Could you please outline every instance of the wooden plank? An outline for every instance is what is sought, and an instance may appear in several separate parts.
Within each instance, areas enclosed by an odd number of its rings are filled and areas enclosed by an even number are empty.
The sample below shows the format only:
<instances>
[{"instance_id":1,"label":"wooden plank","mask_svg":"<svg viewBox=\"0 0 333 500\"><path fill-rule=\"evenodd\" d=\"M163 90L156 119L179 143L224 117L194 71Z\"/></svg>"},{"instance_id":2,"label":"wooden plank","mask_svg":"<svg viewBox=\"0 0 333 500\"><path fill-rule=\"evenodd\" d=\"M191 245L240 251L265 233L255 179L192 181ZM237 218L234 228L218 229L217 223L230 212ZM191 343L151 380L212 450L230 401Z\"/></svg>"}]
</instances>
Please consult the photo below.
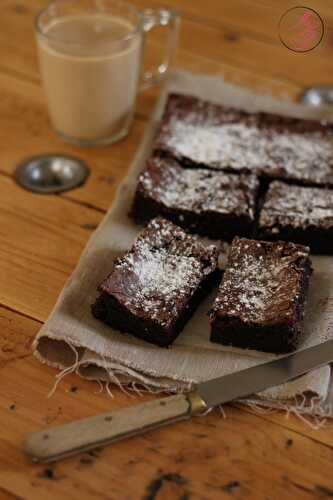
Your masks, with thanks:
<instances>
[{"instance_id":1,"label":"wooden plank","mask_svg":"<svg viewBox=\"0 0 333 500\"><path fill-rule=\"evenodd\" d=\"M279 411L273 412L260 413L260 417L264 420L294 431L302 435L311 438L314 442L318 442L328 446L333 447L333 423L332 419L319 419L316 426L316 422L310 417L305 417L303 420ZM250 413L257 414L256 411L242 405L235 405L242 410Z\"/></svg>"},{"instance_id":2,"label":"wooden plank","mask_svg":"<svg viewBox=\"0 0 333 500\"><path fill-rule=\"evenodd\" d=\"M238 40L230 41L222 28L218 30L211 27L202 26L197 23L184 23L180 38L180 46L186 50L192 50L200 56L207 54L213 59L229 62L241 67L258 72L265 77L269 76L273 79L283 79L300 86L313 84L314 74L319 76L322 83L330 83L325 71L331 71L332 60L326 57L321 57L324 45L317 50L306 53L295 53L287 49L281 44L274 45L265 43L260 43L246 36L240 35Z\"/></svg>"},{"instance_id":3,"label":"wooden plank","mask_svg":"<svg viewBox=\"0 0 333 500\"><path fill-rule=\"evenodd\" d=\"M281 0L277 2L274 0L238 0L231 2L224 0L208 0L203 7L201 3L188 0L167 0L163 5L176 9L181 15L187 19L191 19L206 25L223 27L227 29L231 35L236 36L241 32L254 39L268 41L277 45L279 44L279 40L277 36L277 26L280 18L283 13L290 8L296 6L292 0ZM306 3L306 6L312 8L318 12L322 17L326 27L332 28L333 24L333 9L329 2L325 0L311 0ZM156 7L161 5L158 0L132 0L139 8Z\"/></svg>"},{"instance_id":4,"label":"wooden plank","mask_svg":"<svg viewBox=\"0 0 333 500\"><path fill-rule=\"evenodd\" d=\"M0 346L0 372L3 368L7 368L11 362L31 356L31 344L34 336L37 332L41 325L39 322L33 321L0 306L0 323L1 327Z\"/></svg>"},{"instance_id":5,"label":"wooden plank","mask_svg":"<svg viewBox=\"0 0 333 500\"><path fill-rule=\"evenodd\" d=\"M90 230L100 222L102 215L98 212L78 205L56 196L42 196L27 192L15 185L11 179L0 177L0 274L1 278L0 303L40 320L45 320L53 305L68 276L73 269L90 234Z\"/></svg>"},{"instance_id":6,"label":"wooden plank","mask_svg":"<svg viewBox=\"0 0 333 500\"><path fill-rule=\"evenodd\" d=\"M0 68L8 68L22 73L36 82L37 76L36 70L37 66L37 59L32 26L34 14L45 2L26 2L20 1L4 0L2 3L2 28L0 31Z\"/></svg>"},{"instance_id":7,"label":"wooden plank","mask_svg":"<svg viewBox=\"0 0 333 500\"><path fill-rule=\"evenodd\" d=\"M297 85L291 82L281 79L278 77L273 78L270 74L267 75L261 74L259 70L254 73L251 69L243 65L241 67L233 62L233 59L226 55L217 59L211 57L209 51L201 55L194 52L190 46L188 51L179 47L176 54L176 58L175 62L176 66L195 72L201 72L211 74L221 74L228 80L255 88L262 89L270 89L276 94L295 95L299 90ZM35 46L30 25L23 28L20 24L19 28L29 39L29 43L25 45L31 49L30 57L27 57L25 53L20 54L20 46L18 43L15 49L6 46L7 40L9 34L3 36L3 41L0 34L0 53L2 64L0 64L0 71L39 84L37 61L35 54ZM149 41L147 51L147 63L159 61L162 50L161 40L162 34L158 30L149 36ZM150 93L145 92L140 96L138 108L141 114L144 113L147 117L152 107L150 104ZM13 53L13 57L7 57L10 49ZM12 16L12 11L8 23L13 22ZM31 21L31 12L30 17L27 22ZM219 43L218 38L214 43Z\"/></svg>"},{"instance_id":8,"label":"wooden plank","mask_svg":"<svg viewBox=\"0 0 333 500\"><path fill-rule=\"evenodd\" d=\"M184 18L182 26L176 64L185 67L192 66L188 53L200 59L212 61L220 66L225 65L248 71L255 71L258 80L263 79L281 80L288 84L300 86L313 84L313 75L320 75L320 81L324 83L329 81L329 74L333 64L330 57L329 32L325 42L315 51L305 54L296 54L288 50L283 46L274 39L274 43L267 39L263 40L256 38L239 28L236 35L230 36L230 29L220 26L208 26ZM26 76L36 81L38 77L37 64L31 24L33 14L42 2L37 2L32 6L19 3L15 0L8 0L4 9L4 29L0 35L0 53L1 67ZM6 32L6 26L15 26L18 38L14 47L9 33ZM157 31L151 38L159 43L161 35ZM157 52L161 51L160 44ZM260 19L261 10L258 15Z\"/></svg>"},{"instance_id":9,"label":"wooden plank","mask_svg":"<svg viewBox=\"0 0 333 500\"><path fill-rule=\"evenodd\" d=\"M78 156L86 161L91 170L91 175L86 185L73 191L65 196L91 205L105 211L110 205L119 182L125 175L132 159L142 138L145 124L142 120L136 120L130 134L125 140L108 147L83 148L66 144L55 134L49 122L42 94L39 88L36 84L20 80L12 76L0 74L0 90L2 98L0 102L0 129L1 159L0 172L12 175L17 164L25 157L32 155L50 152L60 152Z\"/></svg>"},{"instance_id":10,"label":"wooden plank","mask_svg":"<svg viewBox=\"0 0 333 500\"><path fill-rule=\"evenodd\" d=\"M6 422L6 433L0 437L0 486L12 495L37 500L66 498L71 499L92 498L123 499L152 498L159 499L180 498L207 499L234 498L254 500L303 499L315 499L331 495L333 487L333 477L329 474L323 475L322 470L329 471L333 458L333 448L315 442L290 430L280 428L270 422L263 423L261 418L227 406L225 420L217 412L115 444L98 451L95 455L82 454L52 466L30 464L21 451L22 442L27 433L75 419L134 404L140 401L153 399L148 394L138 399L131 399L118 389L114 390L115 398L111 400L105 393L99 393L97 384L70 375L65 378L52 398L45 398L54 381L54 370L42 365L30 356L24 359L14 359L1 369L0 422ZM29 338L40 325L28 318L20 318L15 313L0 309L0 327L3 332L10 321Z\"/></svg>"}]
</instances>

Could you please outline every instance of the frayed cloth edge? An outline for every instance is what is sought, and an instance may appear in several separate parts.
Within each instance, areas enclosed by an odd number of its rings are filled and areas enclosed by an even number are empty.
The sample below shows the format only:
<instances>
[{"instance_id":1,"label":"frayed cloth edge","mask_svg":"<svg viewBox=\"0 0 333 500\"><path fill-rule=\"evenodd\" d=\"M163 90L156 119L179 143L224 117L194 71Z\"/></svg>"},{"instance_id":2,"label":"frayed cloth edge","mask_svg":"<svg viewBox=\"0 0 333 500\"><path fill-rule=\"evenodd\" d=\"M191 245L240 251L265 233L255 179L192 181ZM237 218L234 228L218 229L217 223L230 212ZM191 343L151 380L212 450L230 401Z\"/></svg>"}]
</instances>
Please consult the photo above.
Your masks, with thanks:
<instances>
[{"instance_id":1,"label":"frayed cloth edge","mask_svg":"<svg viewBox=\"0 0 333 500\"><path fill-rule=\"evenodd\" d=\"M33 353L39 361L50 366L61 370L55 377L55 382L47 397L52 397L61 381L70 373L75 373L84 379L94 380L100 384L100 391L105 390L109 397L114 398L110 385L115 385L123 392L130 397L140 397L145 392L152 394L163 394L185 393L189 391L194 387L195 383L178 382L179 386L175 386L163 384L152 377L141 373L137 370L116 363L117 368L113 369L107 365L106 359L102 358L103 363L99 363L85 360L79 360L79 354L74 344L66 340L66 342L73 351L75 355L75 360L73 364L69 366L65 366L58 362L54 362L47 359L39 353L36 343ZM271 399L254 398L237 400L233 402L249 408L256 414L261 415L266 415L283 411L286 418L294 415L312 429L317 430L321 429L326 423L328 419L333 417L333 409L332 405L325 402L324 399L315 394L309 398L302 394L297 394L294 398L287 401L282 401ZM104 369L108 376L108 380L104 380L97 377L87 376L81 373L79 369L81 365L91 365ZM120 380L119 375L132 378L126 382ZM221 404L219 407L222 417L227 418ZM208 409L205 414L209 413L213 409ZM112 364L112 360L108 365Z\"/></svg>"}]
</instances>

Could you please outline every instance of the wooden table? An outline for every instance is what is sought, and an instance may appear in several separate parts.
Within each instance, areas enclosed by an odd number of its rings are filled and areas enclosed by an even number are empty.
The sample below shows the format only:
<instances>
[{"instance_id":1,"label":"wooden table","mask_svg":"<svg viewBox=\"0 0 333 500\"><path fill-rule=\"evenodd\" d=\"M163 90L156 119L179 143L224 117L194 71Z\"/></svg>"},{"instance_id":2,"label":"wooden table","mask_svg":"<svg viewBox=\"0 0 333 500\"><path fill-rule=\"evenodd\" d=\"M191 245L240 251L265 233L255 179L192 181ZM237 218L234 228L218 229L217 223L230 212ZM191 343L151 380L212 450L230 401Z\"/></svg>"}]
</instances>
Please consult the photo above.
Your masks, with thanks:
<instances>
[{"instance_id":1,"label":"wooden table","mask_svg":"<svg viewBox=\"0 0 333 500\"><path fill-rule=\"evenodd\" d=\"M99 391L99 385L71 375L65 378L52 398L46 396L54 381L55 371L39 363L31 354L31 340L47 317L91 233L102 219L113 198L117 186L125 174L141 139L158 90L154 89L139 96L135 122L129 138L113 146L98 148L78 148L62 143L50 128L38 74L32 30L32 16L44 2L37 0L1 0L0 57L0 330L0 498L49 499L175 499L242 498L258 500L333 498L333 424L329 423L316 432L296 418L278 414L256 415L248 409L226 406L226 420L216 413L107 447L92 454L83 454L50 467L31 465L21 452L22 439L31 431L139 402L114 389L114 399ZM282 13L294 4L288 0L207 0L201 3L190 0L168 0L169 4L180 9L183 19L176 65L195 71L224 75L226 79L261 90L295 97L304 86L320 83L330 83L333 79L332 39L333 7L326 0L306 2L322 15L327 30L319 48L304 54L297 54L286 49L278 40L277 23ZM52 151L75 154L87 160L93 173L85 186L60 196L41 196L22 190L12 181L16 162L27 156ZM161 48L160 33L150 39L150 57L155 60ZM136 4L142 7L148 4L137 0Z\"/></svg>"}]
</instances>

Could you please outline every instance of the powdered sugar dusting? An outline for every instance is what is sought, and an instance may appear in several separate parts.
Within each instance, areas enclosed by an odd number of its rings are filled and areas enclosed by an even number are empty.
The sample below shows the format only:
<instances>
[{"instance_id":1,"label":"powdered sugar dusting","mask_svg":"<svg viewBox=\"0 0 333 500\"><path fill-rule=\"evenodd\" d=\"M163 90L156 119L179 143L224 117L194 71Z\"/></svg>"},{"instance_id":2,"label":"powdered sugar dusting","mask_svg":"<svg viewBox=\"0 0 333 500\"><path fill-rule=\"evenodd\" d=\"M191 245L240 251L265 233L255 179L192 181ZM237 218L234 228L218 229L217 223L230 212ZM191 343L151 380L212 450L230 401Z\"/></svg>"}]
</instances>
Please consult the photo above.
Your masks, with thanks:
<instances>
[{"instance_id":1,"label":"powdered sugar dusting","mask_svg":"<svg viewBox=\"0 0 333 500\"><path fill-rule=\"evenodd\" d=\"M190 291L199 284L202 277L201 266L199 261L192 257L169 255L166 250L161 249L157 252L152 251L145 245L140 247L140 252L135 254L131 254L125 257L121 265L126 271L132 275L130 285L127 290L128 296L127 302L133 304L138 303L147 312L159 314L162 307L172 308L179 299L187 297Z\"/></svg>"},{"instance_id":2,"label":"powdered sugar dusting","mask_svg":"<svg viewBox=\"0 0 333 500\"><path fill-rule=\"evenodd\" d=\"M300 274L293 265L298 257L307 256L307 250L302 251L300 246L293 245L289 243L290 251L283 254L283 244L277 243L272 244L236 238L232 246L228 264L213 309L216 313L239 317L246 322L258 322L263 321L268 322L277 318L287 317L293 313L290 306L297 297L300 290Z\"/></svg>"},{"instance_id":3,"label":"powdered sugar dusting","mask_svg":"<svg viewBox=\"0 0 333 500\"><path fill-rule=\"evenodd\" d=\"M205 276L214 270L217 264L217 252L214 246L205 248L191 236L187 234L176 226L162 219L154 219L135 243L132 250L117 261L114 271L107 281L106 286L109 293L121 296L122 303L139 314L149 314L150 318L157 320L162 325L166 325L173 321L179 311L198 287Z\"/></svg>"},{"instance_id":4,"label":"powdered sugar dusting","mask_svg":"<svg viewBox=\"0 0 333 500\"><path fill-rule=\"evenodd\" d=\"M219 125L213 125L207 120L200 120L197 111L180 119L176 116L171 118L166 132L163 139L165 145L175 156L216 168L229 168L238 171L249 171L253 173L294 178L312 182L329 180L333 183L333 147L331 135L327 132L327 136L318 131L298 133L287 130L261 127L251 122L223 123Z\"/></svg>"},{"instance_id":5,"label":"powdered sugar dusting","mask_svg":"<svg viewBox=\"0 0 333 500\"><path fill-rule=\"evenodd\" d=\"M259 182L255 176L245 175L236 175L202 169L184 169L170 159L166 161L155 159L140 176L140 183L147 193L152 196L167 207L188 210L198 213L209 211L213 211L225 214L245 214L254 219L255 197Z\"/></svg>"},{"instance_id":6,"label":"powdered sugar dusting","mask_svg":"<svg viewBox=\"0 0 333 500\"><path fill-rule=\"evenodd\" d=\"M261 212L260 221L260 226L265 227L271 227L274 233L274 226L278 227L287 225L296 228L305 228L312 225L318 227L333 228L333 191L326 189L307 187L293 186L280 182L276 181L271 184L266 196L265 202Z\"/></svg>"}]
</instances>

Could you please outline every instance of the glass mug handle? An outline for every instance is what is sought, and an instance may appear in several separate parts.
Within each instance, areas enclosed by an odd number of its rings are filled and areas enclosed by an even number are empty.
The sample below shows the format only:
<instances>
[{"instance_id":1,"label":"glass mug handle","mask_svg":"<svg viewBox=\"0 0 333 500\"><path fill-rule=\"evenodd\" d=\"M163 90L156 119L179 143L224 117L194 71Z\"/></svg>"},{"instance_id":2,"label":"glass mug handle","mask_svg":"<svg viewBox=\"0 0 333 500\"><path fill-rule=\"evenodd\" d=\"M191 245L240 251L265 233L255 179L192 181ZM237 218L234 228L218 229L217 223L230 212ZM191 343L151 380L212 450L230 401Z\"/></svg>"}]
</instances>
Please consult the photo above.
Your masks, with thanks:
<instances>
[{"instance_id":1,"label":"glass mug handle","mask_svg":"<svg viewBox=\"0 0 333 500\"><path fill-rule=\"evenodd\" d=\"M142 76L141 89L144 90L162 81L166 74L172 61L175 52L177 41L177 37L179 22L179 16L176 11L169 9L147 9L142 11L142 24L144 35L151 31L154 27L164 27L168 28L168 35L164 58L160 64L157 67L155 71L145 71Z\"/></svg>"}]
</instances>

